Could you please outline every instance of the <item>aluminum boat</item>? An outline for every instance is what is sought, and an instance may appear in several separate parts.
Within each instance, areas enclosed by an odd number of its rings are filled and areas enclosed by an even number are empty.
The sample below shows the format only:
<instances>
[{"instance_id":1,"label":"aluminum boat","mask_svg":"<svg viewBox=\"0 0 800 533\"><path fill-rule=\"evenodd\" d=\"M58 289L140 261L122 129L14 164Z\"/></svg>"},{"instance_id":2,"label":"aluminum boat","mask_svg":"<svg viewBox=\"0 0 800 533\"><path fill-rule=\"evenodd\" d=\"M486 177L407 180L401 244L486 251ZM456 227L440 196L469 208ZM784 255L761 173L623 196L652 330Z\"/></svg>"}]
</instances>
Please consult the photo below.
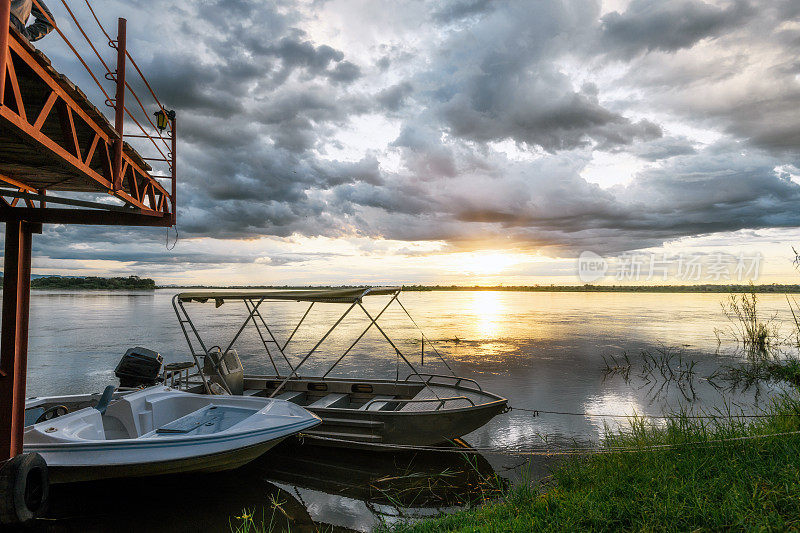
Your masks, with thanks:
<instances>
[{"instance_id":1,"label":"aluminum boat","mask_svg":"<svg viewBox=\"0 0 800 533\"><path fill-rule=\"evenodd\" d=\"M397 305L416 323L398 298L401 292L398 286L350 289L273 291L193 291L174 295L173 305L194 361L181 364L166 365L163 379L172 385L192 392L278 398L301 406L323 419L320 427L304 430L303 434L327 445L394 450L399 446L429 446L450 442L479 428L507 409L507 400L499 395L486 391L473 379L457 376L433 343L422 334L422 357L426 346L444 363L451 375L420 372L377 322L390 306ZM341 361L350 354L360 339L374 326L409 372L403 379L398 371L393 379L378 379L368 376L348 379L329 375ZM187 310L187 304L213 302L216 309L226 303L243 304L243 322L225 349L208 346ZM334 304L346 307L345 311L309 351L293 355L287 348L316 304ZM265 352L275 373L267 375L245 374L235 344L247 326L255 327L263 343ZM318 349L340 323L355 309L363 311L370 323L342 355L325 353ZM279 301L304 302L310 304L301 319L283 342L279 341L268 321L267 304ZM318 358L336 359L331 366L317 375L306 375L304 365L315 353ZM389 300L374 318L363 305L362 300L366 297L385 296Z\"/></svg>"}]
</instances>

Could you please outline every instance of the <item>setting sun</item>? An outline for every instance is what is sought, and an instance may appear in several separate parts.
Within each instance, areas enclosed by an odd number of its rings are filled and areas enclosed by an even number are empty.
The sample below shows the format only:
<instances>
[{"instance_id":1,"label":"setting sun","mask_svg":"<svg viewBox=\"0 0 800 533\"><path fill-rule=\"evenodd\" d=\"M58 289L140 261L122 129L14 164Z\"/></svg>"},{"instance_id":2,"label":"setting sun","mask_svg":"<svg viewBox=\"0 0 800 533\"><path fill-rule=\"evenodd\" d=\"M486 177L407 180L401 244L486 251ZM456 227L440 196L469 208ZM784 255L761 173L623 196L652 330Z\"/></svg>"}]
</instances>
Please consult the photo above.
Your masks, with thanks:
<instances>
[{"instance_id":1,"label":"setting sun","mask_svg":"<svg viewBox=\"0 0 800 533\"><path fill-rule=\"evenodd\" d=\"M465 256L461 265L464 272L475 275L490 275L502 273L507 269L519 263L520 259L516 256L501 252L473 252Z\"/></svg>"}]
</instances>

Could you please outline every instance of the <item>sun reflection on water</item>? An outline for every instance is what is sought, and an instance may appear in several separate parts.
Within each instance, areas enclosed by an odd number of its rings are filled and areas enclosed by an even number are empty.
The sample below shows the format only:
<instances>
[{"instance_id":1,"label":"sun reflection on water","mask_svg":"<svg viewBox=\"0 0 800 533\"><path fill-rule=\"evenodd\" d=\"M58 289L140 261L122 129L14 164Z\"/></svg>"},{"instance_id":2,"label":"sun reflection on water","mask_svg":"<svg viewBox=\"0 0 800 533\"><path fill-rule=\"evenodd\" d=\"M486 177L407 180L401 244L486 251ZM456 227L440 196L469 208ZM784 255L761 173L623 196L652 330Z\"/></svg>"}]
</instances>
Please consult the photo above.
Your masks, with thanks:
<instances>
[{"instance_id":1,"label":"sun reflection on water","mask_svg":"<svg viewBox=\"0 0 800 533\"><path fill-rule=\"evenodd\" d=\"M471 311L476 317L473 328L475 336L484 339L488 338L491 339L497 337L502 329L503 320L506 310L498 292L492 291L480 291L475 292L471 304Z\"/></svg>"},{"instance_id":2,"label":"sun reflection on water","mask_svg":"<svg viewBox=\"0 0 800 533\"><path fill-rule=\"evenodd\" d=\"M648 412L637 397L631 393L607 392L601 395L589 396L583 404L584 412L588 414L607 414L625 417L646 416ZM608 431L612 431L629 426L631 419L625 418L588 417L589 422L596 428L598 438L603 438Z\"/></svg>"}]
</instances>

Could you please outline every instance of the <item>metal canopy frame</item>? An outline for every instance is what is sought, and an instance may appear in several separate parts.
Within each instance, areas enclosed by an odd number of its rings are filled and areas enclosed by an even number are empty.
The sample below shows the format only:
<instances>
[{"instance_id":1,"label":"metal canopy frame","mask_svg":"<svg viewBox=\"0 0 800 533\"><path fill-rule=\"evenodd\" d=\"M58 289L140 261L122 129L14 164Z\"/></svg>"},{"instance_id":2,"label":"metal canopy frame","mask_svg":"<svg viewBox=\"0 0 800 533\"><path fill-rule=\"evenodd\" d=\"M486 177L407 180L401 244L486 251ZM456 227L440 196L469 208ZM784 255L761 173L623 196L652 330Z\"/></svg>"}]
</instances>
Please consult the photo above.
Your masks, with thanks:
<instances>
[{"instance_id":1,"label":"metal canopy frame","mask_svg":"<svg viewBox=\"0 0 800 533\"><path fill-rule=\"evenodd\" d=\"M359 307L369 320L369 323L353 342L319 378L324 379L352 350L374 325L381 335L394 350L396 354L411 370L410 376L416 376L425 386L430 388L429 380L423 378L431 374L419 372L414 365L397 346L378 323L385 311L396 301L410 318L410 315L398 298L403 288L398 287L391 293L382 288L380 294L391 294L390 300L374 318L363 305L362 298L370 294L371 288L364 289L362 293L354 299L343 313L296 365L292 365L285 350L314 306L319 301L312 301L282 346L273 333L260 311L261 304L271 299L263 293L256 293L250 299L245 295L238 295L236 299L244 301L247 315L241 325L231 339L224 351L220 348L223 357L232 349L246 327L251 322L256 329L278 379L283 379L269 397L274 397L293 376L300 378L298 371L355 307ZM204 374L200 358L208 355L212 350L207 347L183 303L200 300L195 296L188 298L181 294L176 294L171 301L206 392L210 392L209 384ZM290 370L287 375L281 375L272 353L269 349L268 344L273 344L289 366ZM455 373L428 339L428 344L456 378ZM219 370L219 364L215 364L215 371L223 384L224 380ZM423 342L422 349L424 358L424 343L425 337L423 333ZM431 388L436 398L440 399L435 391ZM216 308L222 304L218 300ZM264 334L262 327L266 331L268 338ZM304 301L301 297L297 301ZM412 318L415 326L419 328ZM399 375L395 378L399 381Z\"/></svg>"}]
</instances>

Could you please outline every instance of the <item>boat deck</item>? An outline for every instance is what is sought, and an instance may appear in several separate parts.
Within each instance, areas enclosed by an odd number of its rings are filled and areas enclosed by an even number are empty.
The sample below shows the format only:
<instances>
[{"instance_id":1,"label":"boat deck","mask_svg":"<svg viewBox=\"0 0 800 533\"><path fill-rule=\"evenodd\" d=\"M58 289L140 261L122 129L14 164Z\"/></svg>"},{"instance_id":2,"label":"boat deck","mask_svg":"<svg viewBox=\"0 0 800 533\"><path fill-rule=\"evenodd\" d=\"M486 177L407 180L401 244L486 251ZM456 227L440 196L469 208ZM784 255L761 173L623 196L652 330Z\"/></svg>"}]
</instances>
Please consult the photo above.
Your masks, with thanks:
<instances>
[{"instance_id":1,"label":"boat deck","mask_svg":"<svg viewBox=\"0 0 800 533\"><path fill-rule=\"evenodd\" d=\"M398 410L404 412L418 412L435 410L439 404L437 400L450 397L458 396L462 396L469 399L456 399L448 401L442 408L453 409L476 406L487 402L487 397L484 393L461 390L454 392L452 388L434 385L429 385L421 390L412 399L413 401L405 404ZM418 400L432 400L430 401L420 401Z\"/></svg>"}]
</instances>

